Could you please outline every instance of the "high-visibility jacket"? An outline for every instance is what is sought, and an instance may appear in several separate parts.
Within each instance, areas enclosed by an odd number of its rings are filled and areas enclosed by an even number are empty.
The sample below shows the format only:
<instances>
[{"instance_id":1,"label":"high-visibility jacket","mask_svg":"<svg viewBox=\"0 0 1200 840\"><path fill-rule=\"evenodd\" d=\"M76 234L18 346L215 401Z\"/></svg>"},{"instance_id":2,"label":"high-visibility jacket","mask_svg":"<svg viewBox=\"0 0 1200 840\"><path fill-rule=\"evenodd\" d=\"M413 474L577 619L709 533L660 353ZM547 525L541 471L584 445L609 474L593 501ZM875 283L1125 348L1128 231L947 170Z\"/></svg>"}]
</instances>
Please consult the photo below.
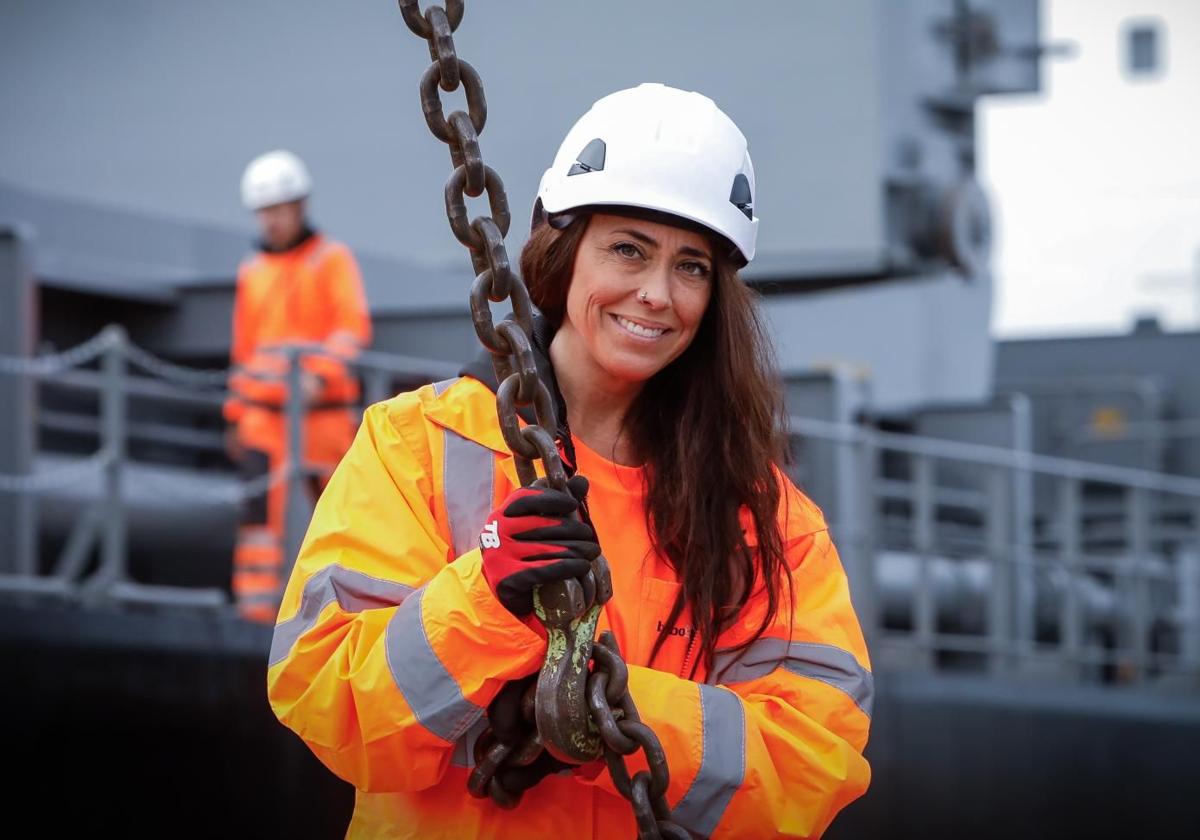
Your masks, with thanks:
<instances>
[{"instance_id":1,"label":"high-visibility jacket","mask_svg":"<svg viewBox=\"0 0 1200 840\"><path fill-rule=\"evenodd\" d=\"M285 344L321 344L330 355L308 355L302 358L301 367L319 376L322 384L318 404L345 406L358 399L358 384L343 363L370 341L371 327L358 267L348 247L316 233L289 250L278 252L258 252L243 262L239 269L234 310L231 356L230 398L225 405L225 419L238 423L250 407L278 411L287 404L287 358L275 348Z\"/></svg>"},{"instance_id":2,"label":"high-visibility jacket","mask_svg":"<svg viewBox=\"0 0 1200 840\"><path fill-rule=\"evenodd\" d=\"M332 771L358 788L350 838L620 838L636 834L631 809L596 765L544 778L511 812L470 796L465 785L488 706L504 683L537 671L547 647L541 636L501 606L482 575L477 535L487 514L519 484L496 421L494 394L478 380L464 377L420 388L371 407L319 503L285 593L270 655L268 694L274 711ZM815 837L868 786L870 770L862 754L868 735L872 694L870 663L842 569L820 511L781 476L786 492L780 511L794 597L761 637L739 655L721 655L713 673L686 679L695 649L686 611L651 668L649 653L681 584L662 557L653 554L644 525L640 469L611 464L576 441L578 468L592 481L588 508L613 572L614 596L604 609L599 629L612 629L630 667L629 689L642 717L658 734L670 763L669 801L676 819L697 837ZM758 586L737 622L718 640L724 648L750 637L765 611L765 593ZM646 767L639 753L629 759L631 773Z\"/></svg>"}]
</instances>

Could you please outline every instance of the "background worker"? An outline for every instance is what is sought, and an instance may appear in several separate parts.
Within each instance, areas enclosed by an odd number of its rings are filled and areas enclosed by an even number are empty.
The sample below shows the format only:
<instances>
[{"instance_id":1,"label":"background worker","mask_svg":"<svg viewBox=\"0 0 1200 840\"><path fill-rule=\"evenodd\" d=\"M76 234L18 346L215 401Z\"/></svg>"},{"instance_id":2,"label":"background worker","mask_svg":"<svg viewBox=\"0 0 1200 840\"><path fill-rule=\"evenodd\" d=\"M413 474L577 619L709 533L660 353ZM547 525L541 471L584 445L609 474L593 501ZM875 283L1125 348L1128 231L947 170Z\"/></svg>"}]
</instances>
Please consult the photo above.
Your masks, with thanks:
<instances>
[{"instance_id":1,"label":"background worker","mask_svg":"<svg viewBox=\"0 0 1200 840\"><path fill-rule=\"evenodd\" d=\"M320 494L329 473L351 444L358 420L352 409L359 397L358 383L347 364L370 340L371 327L357 263L347 247L316 232L308 222L306 203L313 183L303 162L291 152L280 150L257 156L246 168L241 185L242 203L254 212L261 234L256 250L239 267L233 318L229 396L223 412L230 425L226 445L247 483L282 468L288 451L286 357L279 349L288 344L321 345L321 352L303 356L301 379L305 412L302 431L305 465L319 473L313 482L314 496ZM276 480L266 493L250 493L240 512L232 585L238 610L245 618L269 623L275 619L281 587L287 484Z\"/></svg>"}]
</instances>

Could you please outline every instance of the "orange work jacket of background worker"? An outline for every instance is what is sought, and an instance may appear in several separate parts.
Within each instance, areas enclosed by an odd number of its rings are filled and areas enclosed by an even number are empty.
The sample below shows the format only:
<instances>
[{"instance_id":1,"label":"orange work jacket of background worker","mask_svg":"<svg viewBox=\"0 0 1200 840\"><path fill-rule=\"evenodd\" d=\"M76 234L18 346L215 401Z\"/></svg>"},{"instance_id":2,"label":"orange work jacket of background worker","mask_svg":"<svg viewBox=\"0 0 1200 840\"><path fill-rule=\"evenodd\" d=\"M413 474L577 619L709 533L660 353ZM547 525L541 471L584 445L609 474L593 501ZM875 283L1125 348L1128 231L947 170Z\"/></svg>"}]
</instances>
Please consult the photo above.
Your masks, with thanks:
<instances>
[{"instance_id":1,"label":"orange work jacket of background worker","mask_svg":"<svg viewBox=\"0 0 1200 840\"><path fill-rule=\"evenodd\" d=\"M273 710L331 770L358 789L349 838L453 839L628 838L636 835L631 809L598 763L547 776L511 811L468 794L466 783L487 709L505 682L537 671L547 643L496 599L481 569L479 531L489 513L520 484L497 423L495 396L480 380L463 377L408 392L372 407L320 501L284 596L270 654L268 689ZM612 569L614 595L603 609L599 630L611 629L629 665L629 689L643 720L655 730L670 760L669 802L676 820L696 837L733 838L815 837L869 785L870 770L862 752L868 736L873 681L866 649L842 568L820 511L782 475L780 511L794 601L740 656L719 654L713 672L688 679L691 639L671 636L649 668L650 651L682 584L665 559L652 549L645 521L641 468L617 465L574 441L578 469L590 479L589 512ZM750 638L766 610L765 588L759 587L718 646L726 649ZM631 774L647 767L640 751L628 760ZM675 626L691 625L686 609Z\"/></svg>"},{"instance_id":2,"label":"orange work jacket of background worker","mask_svg":"<svg viewBox=\"0 0 1200 840\"><path fill-rule=\"evenodd\" d=\"M343 360L348 360L370 341L371 327L358 267L347 246L307 231L298 243L283 251L262 250L243 262L239 270L233 318L230 394L224 410L226 420L235 425L243 479L250 482L277 471L284 463L288 447L286 357L274 349L286 344L320 344L330 356L306 355L302 362L306 410L302 429L305 465L328 474L350 446L357 423L358 383ZM275 619L282 582L286 483L276 481L266 493L251 493L242 505L234 559L233 592L240 614L249 619L269 622ZM319 493L327 478L314 481L314 493Z\"/></svg>"}]
</instances>

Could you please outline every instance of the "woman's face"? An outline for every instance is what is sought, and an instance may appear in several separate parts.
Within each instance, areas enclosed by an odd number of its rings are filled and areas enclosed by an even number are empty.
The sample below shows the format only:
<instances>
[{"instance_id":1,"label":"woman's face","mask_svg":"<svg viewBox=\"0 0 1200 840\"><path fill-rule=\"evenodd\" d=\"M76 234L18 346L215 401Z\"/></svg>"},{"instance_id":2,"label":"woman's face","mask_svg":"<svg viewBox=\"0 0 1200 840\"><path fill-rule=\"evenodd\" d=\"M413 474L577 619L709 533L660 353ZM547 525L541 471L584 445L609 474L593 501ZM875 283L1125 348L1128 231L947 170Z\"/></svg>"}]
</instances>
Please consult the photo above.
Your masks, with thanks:
<instances>
[{"instance_id":1,"label":"woman's face","mask_svg":"<svg viewBox=\"0 0 1200 840\"><path fill-rule=\"evenodd\" d=\"M702 234L672 226L618 215L593 214L577 248L562 329L575 334L570 338L588 354L594 366L614 384L633 385L645 382L683 353L694 339L712 294L714 267L710 244Z\"/></svg>"}]
</instances>

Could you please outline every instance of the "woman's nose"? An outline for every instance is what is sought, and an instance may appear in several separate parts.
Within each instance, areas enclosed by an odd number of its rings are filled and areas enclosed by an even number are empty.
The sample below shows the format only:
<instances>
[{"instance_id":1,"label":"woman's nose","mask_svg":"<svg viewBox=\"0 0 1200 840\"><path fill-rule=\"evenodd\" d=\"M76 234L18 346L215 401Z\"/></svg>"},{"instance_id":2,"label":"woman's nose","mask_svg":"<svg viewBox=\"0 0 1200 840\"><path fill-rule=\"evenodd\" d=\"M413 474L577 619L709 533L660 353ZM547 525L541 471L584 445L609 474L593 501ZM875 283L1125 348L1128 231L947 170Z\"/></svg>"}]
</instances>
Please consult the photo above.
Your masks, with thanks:
<instances>
[{"instance_id":1,"label":"woman's nose","mask_svg":"<svg viewBox=\"0 0 1200 840\"><path fill-rule=\"evenodd\" d=\"M656 267L651 271L645 272L642 285L637 292L637 297L640 304L654 311L666 308L670 303L670 269L668 265L663 267Z\"/></svg>"}]
</instances>

